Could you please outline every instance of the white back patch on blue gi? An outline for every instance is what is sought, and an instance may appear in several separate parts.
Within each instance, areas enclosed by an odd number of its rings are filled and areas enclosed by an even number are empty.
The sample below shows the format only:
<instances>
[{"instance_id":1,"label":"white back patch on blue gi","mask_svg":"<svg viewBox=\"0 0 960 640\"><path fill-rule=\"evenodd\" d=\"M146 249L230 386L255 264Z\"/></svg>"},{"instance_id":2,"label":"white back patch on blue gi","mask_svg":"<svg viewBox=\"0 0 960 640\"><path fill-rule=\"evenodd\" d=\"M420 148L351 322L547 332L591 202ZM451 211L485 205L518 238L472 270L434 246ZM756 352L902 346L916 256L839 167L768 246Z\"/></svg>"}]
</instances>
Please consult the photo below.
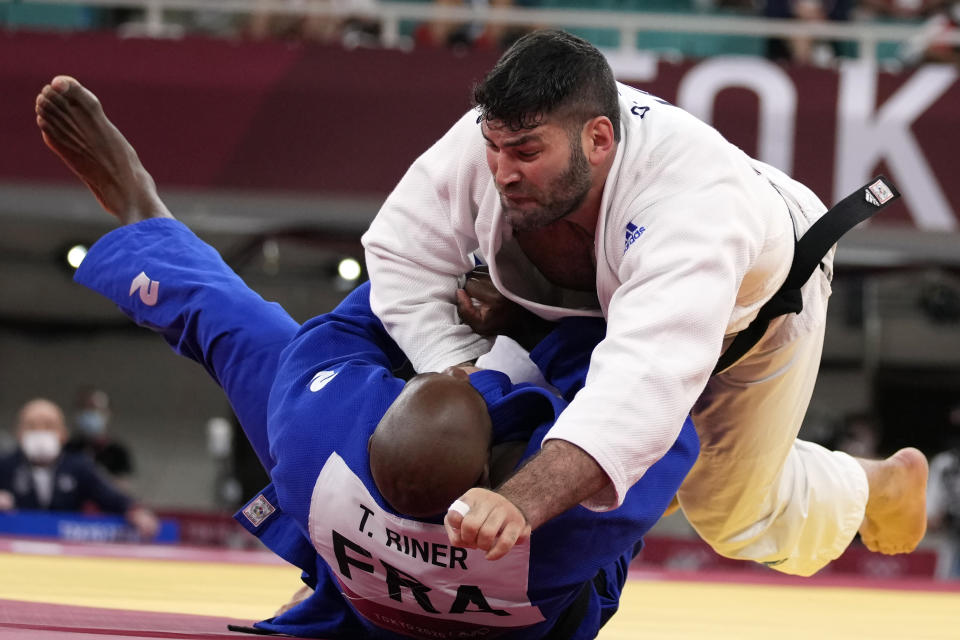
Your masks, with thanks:
<instances>
[{"instance_id":1,"label":"white back patch on blue gi","mask_svg":"<svg viewBox=\"0 0 960 640\"><path fill-rule=\"evenodd\" d=\"M364 483L337 453L331 453L318 476L312 496L309 517L309 533L314 546L340 584L341 591L360 615L381 627L402 634L437 639L480 638L544 621L540 608L531 604L527 593L530 562L530 542L517 545L502 560L489 561L482 550L451 546L444 525L421 522L394 515L379 506Z\"/></svg>"},{"instance_id":2,"label":"white back patch on blue gi","mask_svg":"<svg viewBox=\"0 0 960 640\"><path fill-rule=\"evenodd\" d=\"M326 370L318 372L314 375L310 383L309 388L311 392L317 392L322 389L337 375L337 371L331 371Z\"/></svg>"}]
</instances>

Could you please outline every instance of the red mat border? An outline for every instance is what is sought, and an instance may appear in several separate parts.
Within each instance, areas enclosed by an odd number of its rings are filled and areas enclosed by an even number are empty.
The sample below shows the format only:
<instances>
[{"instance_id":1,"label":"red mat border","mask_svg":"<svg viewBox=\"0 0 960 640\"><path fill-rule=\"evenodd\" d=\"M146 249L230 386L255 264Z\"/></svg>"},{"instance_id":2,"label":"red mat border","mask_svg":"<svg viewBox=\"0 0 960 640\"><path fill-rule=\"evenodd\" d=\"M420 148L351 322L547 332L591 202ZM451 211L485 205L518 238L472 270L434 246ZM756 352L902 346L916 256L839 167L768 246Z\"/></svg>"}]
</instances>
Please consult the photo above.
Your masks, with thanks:
<instances>
[{"instance_id":1,"label":"red mat border","mask_svg":"<svg viewBox=\"0 0 960 640\"><path fill-rule=\"evenodd\" d=\"M772 573L755 573L748 571L698 571L637 569L631 568L628 574L628 579L649 582L663 581L674 582L692 582L819 587L855 588L905 591L960 593L960 582L910 578L897 578L889 579L858 576L813 576L808 578Z\"/></svg>"}]
</instances>

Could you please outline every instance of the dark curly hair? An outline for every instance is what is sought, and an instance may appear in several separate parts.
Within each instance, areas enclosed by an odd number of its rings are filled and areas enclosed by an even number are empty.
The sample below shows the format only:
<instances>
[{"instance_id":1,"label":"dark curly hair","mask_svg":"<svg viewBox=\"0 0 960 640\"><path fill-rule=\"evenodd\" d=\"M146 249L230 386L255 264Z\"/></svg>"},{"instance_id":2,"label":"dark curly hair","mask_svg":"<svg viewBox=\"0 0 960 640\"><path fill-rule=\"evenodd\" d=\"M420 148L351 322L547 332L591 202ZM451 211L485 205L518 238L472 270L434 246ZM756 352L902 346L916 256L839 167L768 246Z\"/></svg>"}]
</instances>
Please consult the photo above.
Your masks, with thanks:
<instances>
[{"instance_id":1,"label":"dark curly hair","mask_svg":"<svg viewBox=\"0 0 960 640\"><path fill-rule=\"evenodd\" d=\"M546 115L555 114L573 124L579 125L591 118L601 115L608 117L613 125L615 140L620 140L620 119L617 88L612 72L603 54L587 41L560 30L539 30L526 35L515 42L474 90L474 102L481 112L480 120L499 122L515 131L537 127Z\"/></svg>"}]
</instances>

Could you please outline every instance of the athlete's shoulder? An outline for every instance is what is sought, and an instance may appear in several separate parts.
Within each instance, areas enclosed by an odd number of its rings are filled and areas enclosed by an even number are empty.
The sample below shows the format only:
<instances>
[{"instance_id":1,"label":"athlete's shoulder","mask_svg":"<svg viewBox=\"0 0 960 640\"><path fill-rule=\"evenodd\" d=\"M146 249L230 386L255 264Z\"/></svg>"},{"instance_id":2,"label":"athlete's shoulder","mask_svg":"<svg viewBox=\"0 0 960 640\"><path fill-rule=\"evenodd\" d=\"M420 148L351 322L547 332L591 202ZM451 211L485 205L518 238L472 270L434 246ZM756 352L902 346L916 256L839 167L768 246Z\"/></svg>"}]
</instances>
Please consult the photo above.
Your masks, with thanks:
<instances>
[{"instance_id":1,"label":"athlete's shoulder","mask_svg":"<svg viewBox=\"0 0 960 640\"><path fill-rule=\"evenodd\" d=\"M418 157L411 169L412 174L416 176L424 176L435 186L446 185L450 188L459 185L482 182L486 166L484 158L484 142L478 121L479 114L475 109L471 109L457 120L440 138Z\"/></svg>"},{"instance_id":2,"label":"athlete's shoulder","mask_svg":"<svg viewBox=\"0 0 960 640\"><path fill-rule=\"evenodd\" d=\"M627 147L627 153L642 152L663 154L683 153L695 146L701 149L714 147L723 148L730 145L716 129L683 109L655 95L634 87L620 83L618 87L623 135L622 143Z\"/></svg>"}]
</instances>

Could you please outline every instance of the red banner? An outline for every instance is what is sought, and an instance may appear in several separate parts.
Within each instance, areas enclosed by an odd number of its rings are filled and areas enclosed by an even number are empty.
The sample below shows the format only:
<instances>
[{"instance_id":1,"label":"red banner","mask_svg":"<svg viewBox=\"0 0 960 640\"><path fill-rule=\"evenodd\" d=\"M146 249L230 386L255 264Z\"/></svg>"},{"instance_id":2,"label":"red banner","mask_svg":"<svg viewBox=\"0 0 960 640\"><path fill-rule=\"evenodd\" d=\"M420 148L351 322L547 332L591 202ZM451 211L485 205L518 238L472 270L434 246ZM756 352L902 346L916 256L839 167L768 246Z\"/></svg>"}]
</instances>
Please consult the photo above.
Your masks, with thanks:
<instances>
[{"instance_id":1,"label":"red banner","mask_svg":"<svg viewBox=\"0 0 960 640\"><path fill-rule=\"evenodd\" d=\"M0 155L0 181L75 181L40 143L33 120L33 98L42 85L59 72L74 75L100 95L110 115L131 140L161 185L171 187L272 190L341 195L381 196L389 192L411 161L434 141L469 106L470 88L496 60L489 51L462 56L440 48L405 52L198 39L180 40L120 40L109 34L46 35L15 33L0 35L0 136L5 152ZM812 187L826 202L833 202L881 170L893 179L904 194L903 202L884 214L878 224L904 224L931 231L957 231L960 197L950 173L955 150L960 148L960 73L954 66L930 65L896 75L853 61L835 70L784 67L761 58L721 57L676 65L654 59L612 60L618 77L662 97L710 122L747 153L784 169Z\"/></svg>"}]
</instances>

